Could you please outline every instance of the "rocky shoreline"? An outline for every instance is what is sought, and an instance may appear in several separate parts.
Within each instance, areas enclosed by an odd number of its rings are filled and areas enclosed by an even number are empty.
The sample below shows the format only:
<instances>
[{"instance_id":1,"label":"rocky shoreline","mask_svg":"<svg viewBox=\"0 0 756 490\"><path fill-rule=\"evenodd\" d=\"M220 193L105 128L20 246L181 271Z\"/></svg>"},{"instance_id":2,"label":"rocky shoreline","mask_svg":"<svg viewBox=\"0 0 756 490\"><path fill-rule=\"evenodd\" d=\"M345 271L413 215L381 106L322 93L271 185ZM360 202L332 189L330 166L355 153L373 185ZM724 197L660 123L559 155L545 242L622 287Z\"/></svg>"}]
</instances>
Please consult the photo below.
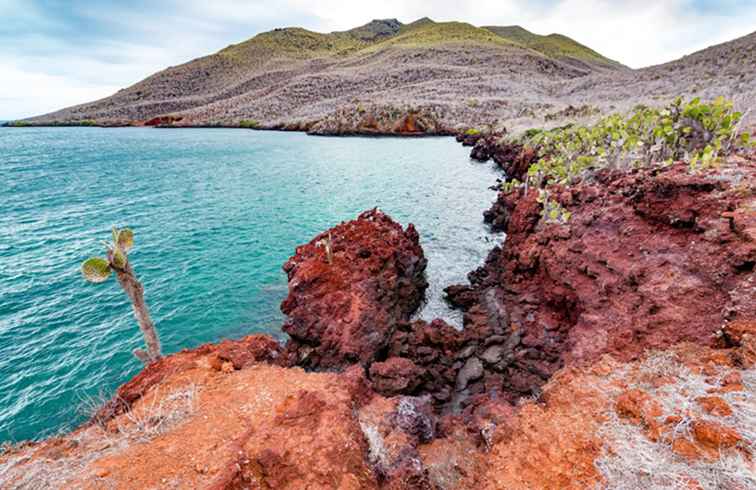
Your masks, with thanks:
<instances>
[{"instance_id":1,"label":"rocky shoreline","mask_svg":"<svg viewBox=\"0 0 756 490\"><path fill-rule=\"evenodd\" d=\"M295 132L301 132L316 136L391 136L414 137L453 136L457 134L456 130L441 123L437 114L430 110L417 110L388 108L371 108L371 110L360 109L339 111L323 119L273 124L264 124L251 121L246 124L201 123L174 116L158 116L148 120L100 121L69 121L65 122L33 121L10 121L1 125L5 127L94 127L109 128L150 127L162 129L238 129Z\"/></svg>"},{"instance_id":2,"label":"rocky shoreline","mask_svg":"<svg viewBox=\"0 0 756 490\"><path fill-rule=\"evenodd\" d=\"M499 194L484 220L508 235L505 245L492 250L483 265L469 274L469 283L446 288L449 303L465 312L462 331L441 321L412 321L426 290L424 253L413 225L402 226L375 208L325 231L298 249L285 265L290 293L281 306L289 339L284 345L263 334L178 352L146 367L94 413L89 422L70 434L8 448L0 456L0 487L23 488L28 484L78 488L444 489L613 488L628 480L658 484L686 480L690 488L708 488L706 465L730 465L747 473L730 472L732 488L755 481L752 459L756 444L753 427L756 404L756 154L734 155L717 170L690 174L682 163L652 169L606 170L552 194L573 215L568 224L544 221L537 191L523 187ZM523 174L535 157L530 150L478 135L460 135L478 160L494 159L510 179ZM656 473L633 459L642 444L651 460L668 464Z\"/></svg>"}]
</instances>

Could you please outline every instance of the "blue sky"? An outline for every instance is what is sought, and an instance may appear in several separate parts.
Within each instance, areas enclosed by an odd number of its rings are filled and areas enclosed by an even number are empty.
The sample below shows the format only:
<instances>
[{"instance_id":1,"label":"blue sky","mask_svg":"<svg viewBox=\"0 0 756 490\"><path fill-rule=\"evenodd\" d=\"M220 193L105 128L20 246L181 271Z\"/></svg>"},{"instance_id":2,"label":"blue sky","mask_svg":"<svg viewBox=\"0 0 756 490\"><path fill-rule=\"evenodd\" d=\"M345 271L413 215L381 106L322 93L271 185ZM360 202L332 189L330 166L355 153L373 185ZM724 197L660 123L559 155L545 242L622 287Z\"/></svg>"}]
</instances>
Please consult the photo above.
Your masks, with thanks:
<instances>
[{"instance_id":1,"label":"blue sky","mask_svg":"<svg viewBox=\"0 0 756 490\"><path fill-rule=\"evenodd\" d=\"M476 0L406 1L286 0L280 1L242 0L89 0L0 0L0 119L13 119L47 112L66 106L104 97L161 69L207 54L271 28L296 25L319 31L348 29L376 18L394 17L406 23L424 16L439 20L462 20L478 25L520 25L540 34L556 32L566 34L608 56L633 67L641 67L668 61L699 49L756 31L756 0Z\"/></svg>"}]
</instances>

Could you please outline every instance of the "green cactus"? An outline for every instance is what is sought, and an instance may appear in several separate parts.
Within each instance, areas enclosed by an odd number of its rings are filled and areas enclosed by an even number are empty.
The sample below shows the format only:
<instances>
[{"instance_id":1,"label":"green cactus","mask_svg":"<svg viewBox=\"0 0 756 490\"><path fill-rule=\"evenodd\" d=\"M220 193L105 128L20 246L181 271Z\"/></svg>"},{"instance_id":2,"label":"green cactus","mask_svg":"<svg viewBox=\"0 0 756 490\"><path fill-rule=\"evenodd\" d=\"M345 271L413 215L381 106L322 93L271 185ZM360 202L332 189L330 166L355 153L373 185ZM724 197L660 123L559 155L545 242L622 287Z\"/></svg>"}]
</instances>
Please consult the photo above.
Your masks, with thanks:
<instances>
[{"instance_id":1,"label":"green cactus","mask_svg":"<svg viewBox=\"0 0 756 490\"><path fill-rule=\"evenodd\" d=\"M94 283L101 283L107 280L114 271L119 283L131 301L135 317L143 334L147 348L147 352L140 349L134 350L134 355L147 365L161 358L161 351L159 339L144 299L144 288L135 276L128 259L128 252L132 249L134 242L133 231L127 228L121 229L112 228L112 243L105 242L107 253L107 258L93 257L83 262L81 268L82 274L87 281Z\"/></svg>"}]
</instances>

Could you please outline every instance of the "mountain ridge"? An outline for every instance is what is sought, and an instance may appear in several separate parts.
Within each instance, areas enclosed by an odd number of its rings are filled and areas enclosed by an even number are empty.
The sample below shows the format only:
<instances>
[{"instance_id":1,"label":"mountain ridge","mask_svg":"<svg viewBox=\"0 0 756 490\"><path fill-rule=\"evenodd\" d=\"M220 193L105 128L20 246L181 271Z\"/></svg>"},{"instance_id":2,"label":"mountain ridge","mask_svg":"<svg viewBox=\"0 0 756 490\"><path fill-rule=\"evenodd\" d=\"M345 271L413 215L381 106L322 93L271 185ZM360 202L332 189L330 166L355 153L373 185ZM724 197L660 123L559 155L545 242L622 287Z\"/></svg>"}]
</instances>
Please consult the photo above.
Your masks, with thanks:
<instances>
[{"instance_id":1,"label":"mountain ridge","mask_svg":"<svg viewBox=\"0 0 756 490\"><path fill-rule=\"evenodd\" d=\"M686 79L706 75L707 67L727 64L730 70L709 75L705 88L720 87L720 94L747 101L756 84L747 69L754 63L753 35L707 49L720 54L712 56L705 50L660 66L635 71L561 34L537 35L519 26L475 26L462 22L436 22L426 17L406 25L395 19L377 19L349 30L320 33L297 27L280 28L262 33L214 53L156 73L109 97L24 120L29 125L93 123L99 125L239 126L299 130L328 134L381 133L446 134L465 127L505 123L514 127L563 122L573 106L592 106L583 113L598 114L678 95L696 95L696 85ZM732 53L726 47L746 45ZM683 75L688 86L678 90Z\"/></svg>"}]
</instances>

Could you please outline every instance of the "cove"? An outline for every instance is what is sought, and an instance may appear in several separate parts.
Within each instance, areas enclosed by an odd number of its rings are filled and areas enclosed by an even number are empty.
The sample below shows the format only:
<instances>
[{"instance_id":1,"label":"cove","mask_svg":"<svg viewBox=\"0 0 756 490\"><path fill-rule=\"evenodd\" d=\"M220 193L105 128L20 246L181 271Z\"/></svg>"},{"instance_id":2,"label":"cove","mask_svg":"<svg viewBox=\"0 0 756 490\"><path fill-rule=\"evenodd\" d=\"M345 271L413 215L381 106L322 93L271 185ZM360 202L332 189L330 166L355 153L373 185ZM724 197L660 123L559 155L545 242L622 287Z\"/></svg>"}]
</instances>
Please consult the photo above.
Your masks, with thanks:
<instances>
[{"instance_id":1,"label":"cove","mask_svg":"<svg viewBox=\"0 0 756 490\"><path fill-rule=\"evenodd\" d=\"M1 128L0 139L0 442L43 437L83 420L88 399L108 398L113 390L141 368L130 352L142 342L127 300L114 281L94 286L82 280L78 267L85 258L99 253L112 225L132 227L137 241L130 258L141 281L167 353L213 341L259 332L279 334L282 316L278 307L288 288L280 265L301 245L323 230L376 206L404 225L415 223L429 264L427 302L417 316L428 320L439 317L458 324L460 319L442 300L444 286L465 281L466 274L480 264L498 237L490 234L482 223L482 213L496 197L489 187L498 175L490 165L470 162L467 150L450 138L321 138L302 134L222 129Z\"/></svg>"}]
</instances>

